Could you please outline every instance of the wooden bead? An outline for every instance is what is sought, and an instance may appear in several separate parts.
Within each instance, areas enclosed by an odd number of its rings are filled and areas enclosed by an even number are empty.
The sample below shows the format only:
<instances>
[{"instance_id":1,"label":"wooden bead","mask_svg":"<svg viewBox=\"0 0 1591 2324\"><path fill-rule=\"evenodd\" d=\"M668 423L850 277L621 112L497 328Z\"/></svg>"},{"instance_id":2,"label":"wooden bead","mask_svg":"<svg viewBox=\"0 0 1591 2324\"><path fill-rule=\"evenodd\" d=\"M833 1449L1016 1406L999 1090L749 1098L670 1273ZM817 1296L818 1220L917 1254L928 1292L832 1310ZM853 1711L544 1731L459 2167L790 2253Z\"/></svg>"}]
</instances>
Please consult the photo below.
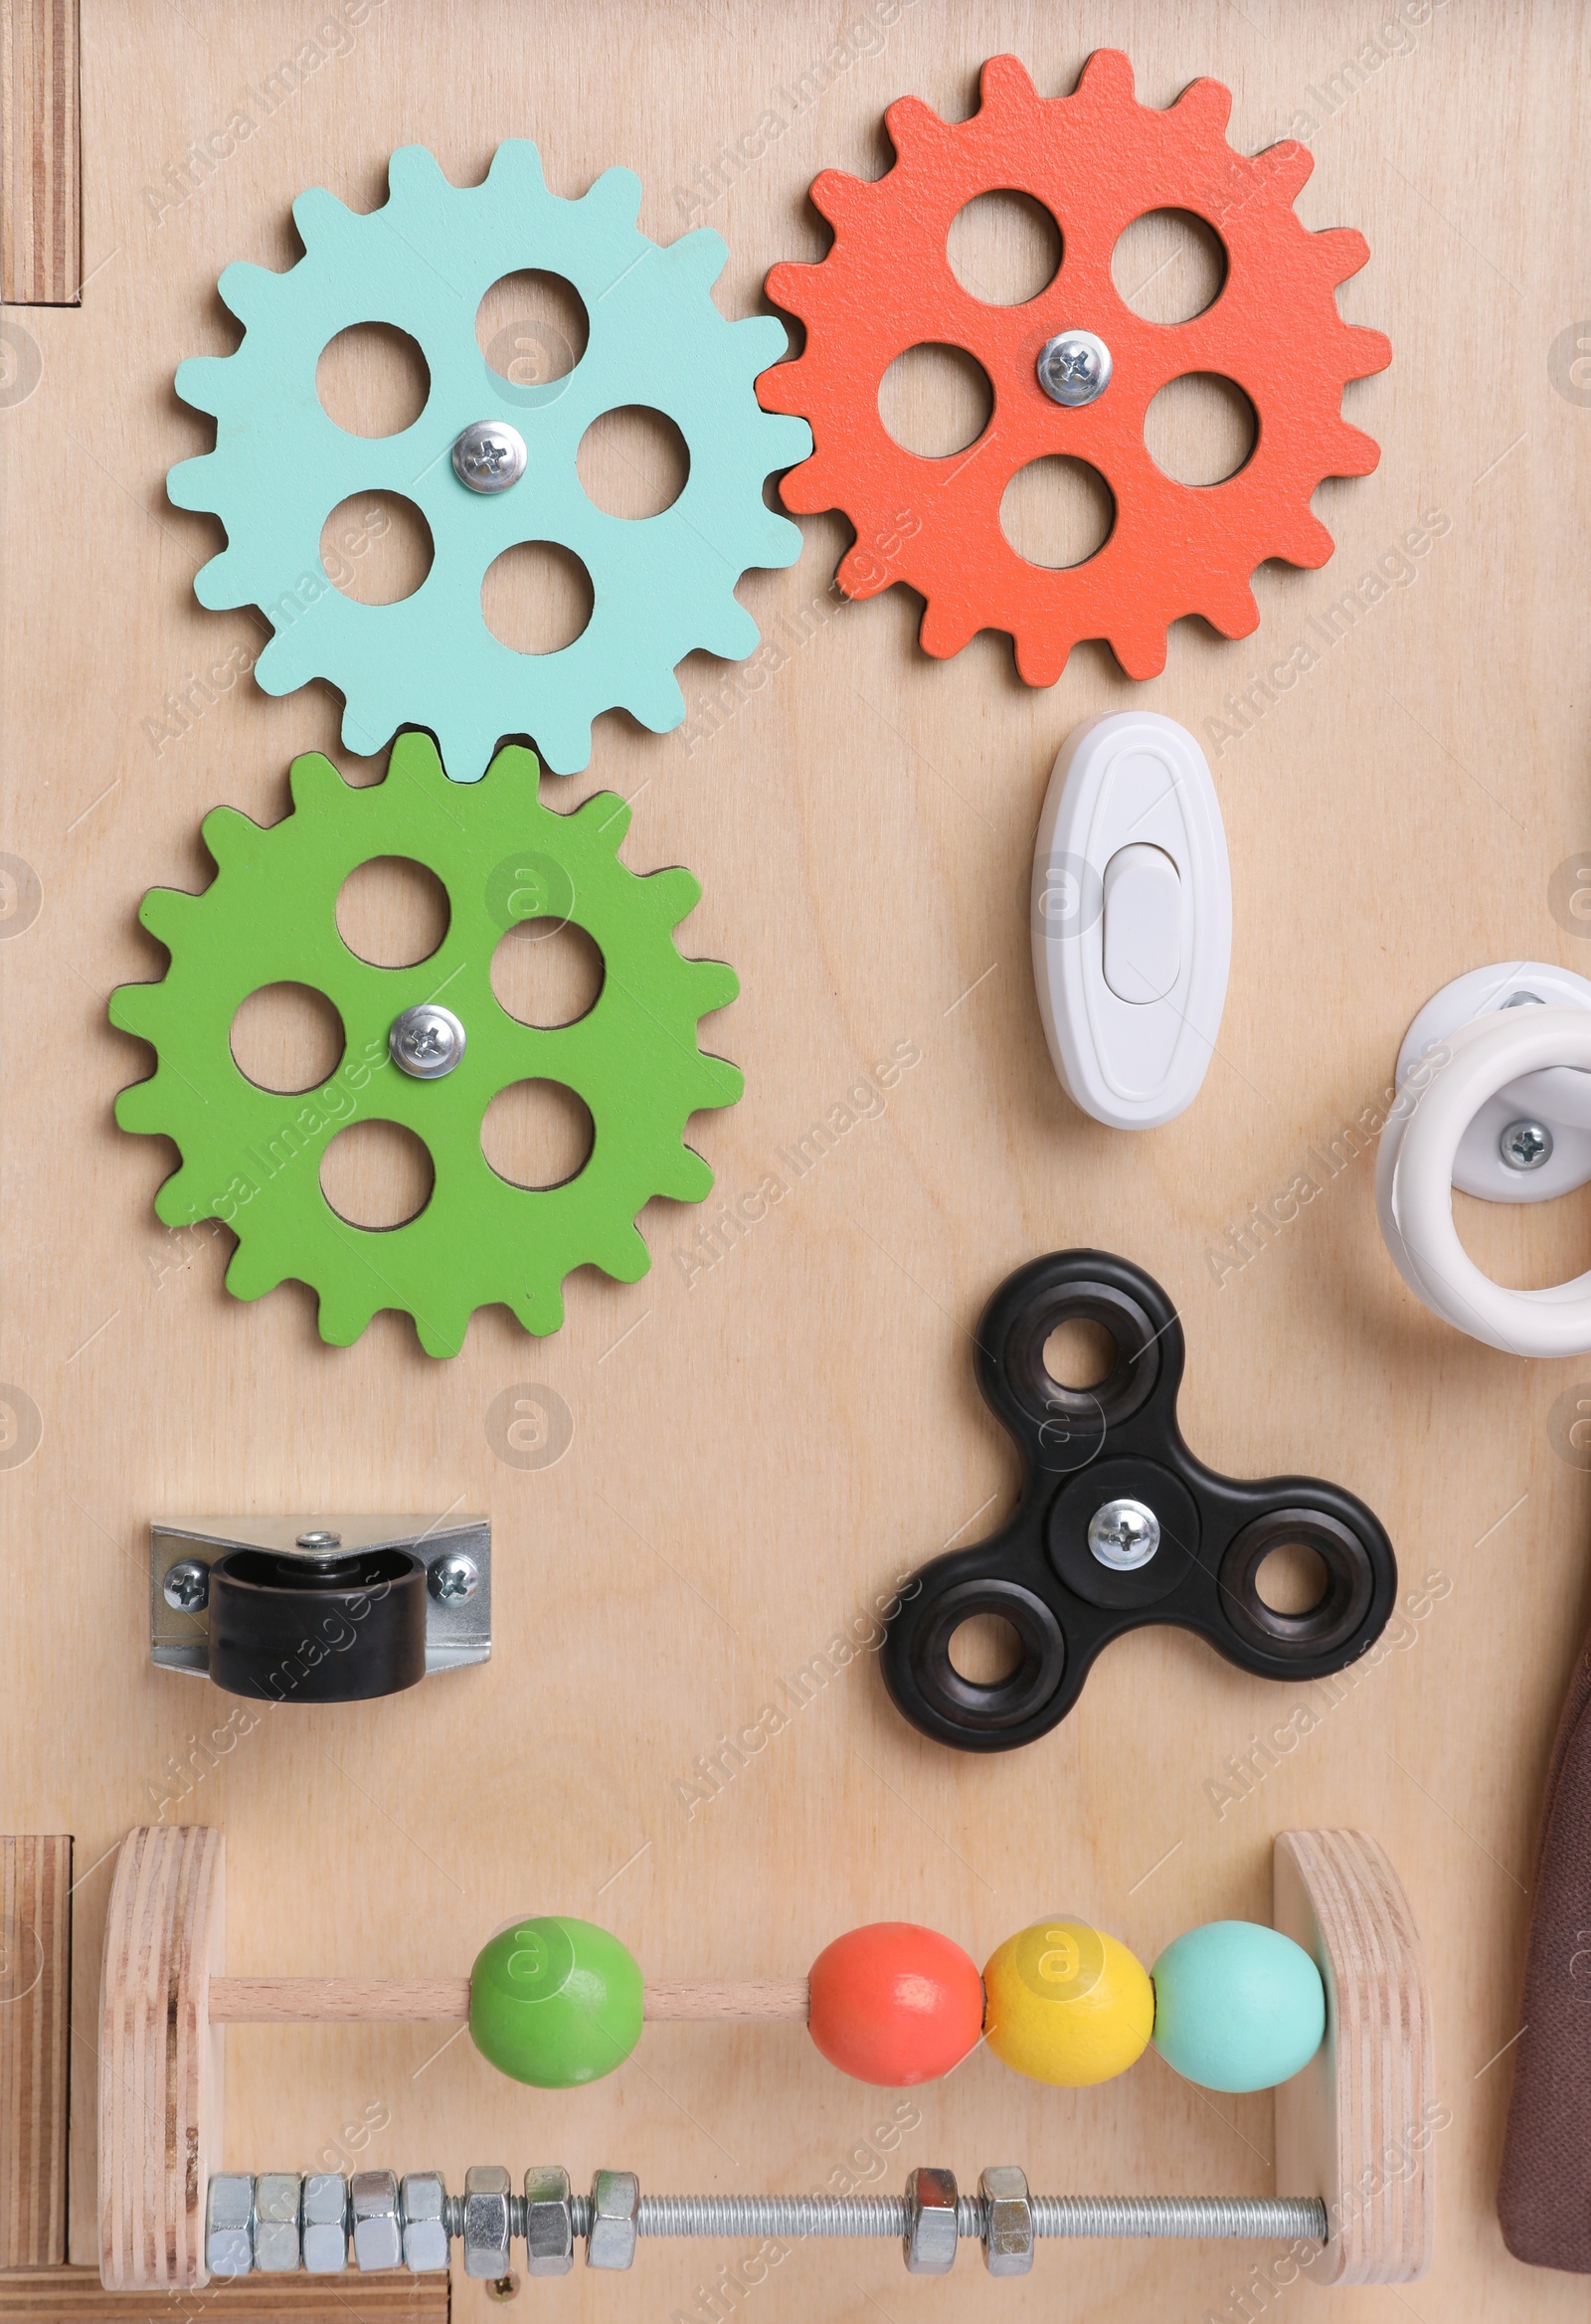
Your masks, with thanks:
<instances>
[{"instance_id":1,"label":"wooden bead","mask_svg":"<svg viewBox=\"0 0 1591 2324\"><path fill-rule=\"evenodd\" d=\"M476 1958L470 1982L469 2027L476 2046L487 2059L512 2078L540 2087L566 2087L592 2081L619 2066L634 2047L642 2028L643 1990L640 1968L619 1941L596 1925L576 1918L542 1917L512 1925L493 1938Z\"/></svg>"},{"instance_id":2,"label":"wooden bead","mask_svg":"<svg viewBox=\"0 0 1591 2324\"><path fill-rule=\"evenodd\" d=\"M874 2084L905 2086L937 2078L951 2071L979 2041L984 1996L975 1964L960 1946L933 1930L907 1923L887 1922L858 1928L835 1940L813 1962L810 1972L809 2032L828 2062L853 2077Z\"/></svg>"},{"instance_id":3,"label":"wooden bead","mask_svg":"<svg viewBox=\"0 0 1591 2324\"><path fill-rule=\"evenodd\" d=\"M1162 1951L1151 1971L1156 2000L1153 2042L1175 2071L1195 2084L1227 2093L1259 2091L1287 2081L1314 2057L1325 2033L1325 1987L1315 1962L1301 1946L1274 1928L1240 1921L1220 1921L1185 1932Z\"/></svg>"},{"instance_id":4,"label":"wooden bead","mask_svg":"<svg viewBox=\"0 0 1591 2324\"><path fill-rule=\"evenodd\" d=\"M1153 1988L1141 1962L1114 1937L1078 1922L1058 1919L1039 1923L1003 1941L984 1968L985 2038L991 2051L1007 2065L1031 2078L1063 2086L1083 2086L1110 2079L1135 2063L1149 2043L1153 2022Z\"/></svg>"}]
</instances>

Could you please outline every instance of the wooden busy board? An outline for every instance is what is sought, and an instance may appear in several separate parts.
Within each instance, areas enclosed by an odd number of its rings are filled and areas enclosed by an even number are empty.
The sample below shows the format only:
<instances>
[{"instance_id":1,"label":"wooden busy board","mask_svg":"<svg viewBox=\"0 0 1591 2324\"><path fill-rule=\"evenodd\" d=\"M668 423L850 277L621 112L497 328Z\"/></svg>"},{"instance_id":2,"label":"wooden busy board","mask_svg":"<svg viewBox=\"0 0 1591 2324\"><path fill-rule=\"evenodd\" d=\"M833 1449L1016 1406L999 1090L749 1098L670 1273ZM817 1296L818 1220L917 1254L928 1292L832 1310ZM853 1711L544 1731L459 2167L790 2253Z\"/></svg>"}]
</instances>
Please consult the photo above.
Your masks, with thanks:
<instances>
[{"instance_id":1,"label":"wooden busy board","mask_svg":"<svg viewBox=\"0 0 1591 2324\"><path fill-rule=\"evenodd\" d=\"M1403 1290L1375 1227L1374 1137L1405 1024L1447 979L1494 959L1591 960L1552 874L1586 838L1590 394L1580 97L1591 36L1581 7L1122 6L542 5L301 4L83 0L81 305L8 310L38 380L4 406L6 852L21 861L7 942L3 1375L23 1396L0 1488L6 1539L5 1828L75 1835L70 2256L94 2259L94 1989L116 1844L131 1825L203 1821L226 1833L231 1973L456 1978L506 1915L564 1910L612 1927L653 1977L796 1977L840 1930L883 1916L927 1921L983 1958L1013 1928L1062 1909L1109 1927L1145 1959L1201 1919L1270 1916L1273 1834L1351 1824L1375 1836L1401 1874L1427 1948L1443 2107L1435 2264L1413 2290L1295 2291L1339 2317L1571 2318L1584 2290L1507 2258L1494 2213L1539 1789L1558 1703L1587 1616L1588 1480L1562 1417L1587 1363L1520 1362L1458 1337ZM699 655L681 670L688 724L660 737L606 715L587 772L547 786L560 807L605 787L632 797L631 866L689 863L705 889L682 947L736 965L742 995L705 1032L746 1074L745 1099L695 1126L718 1182L705 1211L653 1203L644 1280L571 1279L564 1331L539 1342L488 1309L447 1363L389 1313L347 1351L322 1345L302 1287L245 1306L222 1291L227 1237L167 1233L151 1210L172 1150L118 1133L111 1101L151 1060L104 1017L110 987L162 970L135 917L146 888L208 878L198 822L219 802L275 820L293 754L323 749L360 782L326 686L271 700L250 678L260 622L199 609L191 585L220 528L167 504L164 471L211 437L171 389L178 360L235 344L214 283L232 259L287 267L301 188L378 204L391 149L418 140L467 184L505 136L533 136L559 193L627 163L658 241L708 223L727 239L723 311L761 312L766 268L826 247L805 190L820 167L880 173L884 105L907 91L964 116L983 58L1009 49L1056 94L1098 46L1128 51L1143 99L1163 106L1200 74L1229 85L1239 151L1297 135L1316 156L1300 216L1363 230L1372 254L1339 308L1392 338L1391 370L1347 389L1344 413L1382 446L1377 471L1315 496L1338 549L1324 570L1261 569L1261 628L1241 644L1178 622L1162 676L1135 687L1091 644L1048 692L1024 688L999 635L931 661L904 591L851 607L829 591L846 525L808 517L799 564L741 586L770 645L748 674ZM1011 1506L1014 1456L972 1387L971 1334L990 1290L1030 1256L1075 1243L1132 1256L1178 1302L1188 1344L1184 1432L1219 1470L1330 1477L1370 1503L1395 1541L1404 1587L1381 1650L1351 1680L1299 1693L1242 1676L1186 1634L1142 1630L1106 1654L1073 1716L1026 1751L974 1758L926 1743L890 1707L868 1642L901 1576ZM651 2027L629 2066L574 2095L516 2088L442 2026L232 2028L225 2160L237 2168L443 2168L490 2160L635 2168L645 2189L899 2189L908 2162L1023 2163L1035 2189L1269 2193L1272 2100L1201 2095L1153 2056L1105 2089L1056 2092L977 2055L950 2080L899 2097L841 2079L795 2026ZM1219 1054L1191 1111L1145 1136L1095 1127L1056 1086L1035 1005L1026 914L1032 835L1057 746L1076 721L1135 703L1178 718L1206 744L1231 848L1236 939ZM495 1552L493 1660L371 1705L259 1712L148 1663L148 1522L218 1509L488 1514ZM1234 2316L1257 2251L1109 2243L1043 2252L1027 2285L906 2283L889 2247L808 2244L746 2295L770 2315ZM1540 1285L1579 1271L1591 1197L1528 1210L1458 1203L1470 1250L1502 1279ZM729 2247L648 2246L630 2277L528 2287L567 2315L691 2315ZM1030 263L1031 221L1002 212L961 255L997 286ZM1199 244L1148 240L1126 287L1151 304L1209 261ZM1213 389L1175 416L1166 456L1215 457L1234 417ZM948 361L907 383L912 425L954 429L967 382ZM1059 488L1022 519L1072 539L1091 509ZM369 926L398 926L417 901L397 884L365 898ZM621 440L602 455L638 474L659 447ZM550 1154L568 1125L525 1121L511 1133ZM455 2313L484 2316L484 2290L454 2273ZM400 392L378 359L343 392ZM392 1196L399 1165L376 1156L367 1196Z\"/></svg>"}]
</instances>

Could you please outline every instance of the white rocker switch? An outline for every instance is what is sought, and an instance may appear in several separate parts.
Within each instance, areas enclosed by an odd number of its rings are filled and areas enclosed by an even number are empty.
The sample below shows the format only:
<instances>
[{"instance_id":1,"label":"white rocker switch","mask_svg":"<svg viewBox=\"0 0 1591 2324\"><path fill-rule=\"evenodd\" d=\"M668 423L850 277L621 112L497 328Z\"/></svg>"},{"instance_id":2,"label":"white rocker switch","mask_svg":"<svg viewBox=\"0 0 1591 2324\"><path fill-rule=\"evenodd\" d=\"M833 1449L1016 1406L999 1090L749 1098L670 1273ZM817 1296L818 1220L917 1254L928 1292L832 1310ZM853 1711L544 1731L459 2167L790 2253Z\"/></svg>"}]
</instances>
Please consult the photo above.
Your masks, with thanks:
<instances>
[{"instance_id":1,"label":"white rocker switch","mask_svg":"<svg viewBox=\"0 0 1591 2324\"><path fill-rule=\"evenodd\" d=\"M1142 1006L1164 998L1176 985L1180 964L1180 882L1174 861L1157 846L1134 843L1115 852L1105 868L1103 887L1103 976L1110 988L1122 1001Z\"/></svg>"}]
</instances>

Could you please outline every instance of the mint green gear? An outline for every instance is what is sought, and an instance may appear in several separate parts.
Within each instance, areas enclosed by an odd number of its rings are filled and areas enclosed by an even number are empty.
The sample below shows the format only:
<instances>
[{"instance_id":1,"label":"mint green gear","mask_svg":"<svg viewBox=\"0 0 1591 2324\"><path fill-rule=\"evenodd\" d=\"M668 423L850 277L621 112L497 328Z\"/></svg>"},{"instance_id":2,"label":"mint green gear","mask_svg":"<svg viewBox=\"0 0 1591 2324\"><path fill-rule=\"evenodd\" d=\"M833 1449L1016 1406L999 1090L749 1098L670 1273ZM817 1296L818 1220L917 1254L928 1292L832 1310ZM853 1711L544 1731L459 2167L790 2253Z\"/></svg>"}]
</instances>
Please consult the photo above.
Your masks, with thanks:
<instances>
[{"instance_id":1,"label":"mint green gear","mask_svg":"<svg viewBox=\"0 0 1591 2324\"><path fill-rule=\"evenodd\" d=\"M738 1069L698 1048L697 1019L734 998L739 982L725 964L682 959L671 934L700 898L699 882L681 867L638 877L616 859L630 811L615 794L598 794L566 816L540 803L538 761L524 748L503 749L475 790L451 785L428 736L403 735L381 784L355 789L318 753L297 758L289 771L294 811L266 828L229 807L214 808L201 827L218 876L198 895L157 887L144 896L139 919L172 955L162 982L119 986L108 1004L112 1023L155 1044L157 1071L116 1100L122 1128L175 1140L182 1163L156 1194L157 1215L173 1228L219 1217L239 1235L226 1286L253 1300L291 1276L317 1291L321 1338L348 1345L382 1308L409 1312L429 1354L458 1353L473 1310L501 1302L534 1334L561 1327L563 1277L585 1263L631 1283L650 1266L634 1217L653 1195L697 1202L712 1188L712 1170L683 1141L690 1115L736 1102L744 1086ZM426 863L445 887L451 916L443 943L429 960L398 970L363 963L343 943L334 915L340 886L360 863L394 854ZM296 1096L275 1095L247 1080L232 1056L229 1033L237 1008L255 990L286 981L329 997L346 1032L342 1062L322 1087ZM490 987L491 954L509 924L538 916L573 921L593 939L605 962L601 994L584 1018L549 1030L509 1017ZM534 1191L508 1183L486 1163L479 1133L490 1100L509 1084L540 1077L576 1090L593 1115L596 1143L583 1170L562 1185ZM380 1231L352 1225L331 1209L318 1180L324 1149L352 1121L402 1123L428 1147L436 1176L428 1205L409 1223ZM435 998L465 1027L465 1054L444 1079L417 1080L389 1060L388 1031L401 1010Z\"/></svg>"},{"instance_id":2,"label":"mint green gear","mask_svg":"<svg viewBox=\"0 0 1591 2324\"><path fill-rule=\"evenodd\" d=\"M695 648L738 660L756 649L760 630L733 593L747 568L790 566L800 551L798 528L764 505L765 478L810 453L805 422L761 411L753 381L788 350L785 327L771 316L726 320L709 293L728 256L721 237L705 228L658 247L635 224L641 189L633 172L611 168L577 201L550 194L533 143L503 142L482 185L454 187L423 146L392 154L386 205L359 215L321 189L300 194L292 210L306 256L284 272L235 263L220 275L220 295L246 329L234 355L184 361L175 378L182 400L217 419L216 450L174 466L166 484L173 503L220 516L229 545L198 572L195 593L207 608L261 607L276 631L255 667L262 688L276 695L323 677L344 694L343 744L368 756L407 724L432 730L453 780L475 781L503 736L532 735L550 766L567 774L589 763L593 717L619 706L654 733L679 725L685 707L673 668ZM477 304L494 280L524 268L551 271L574 283L589 315L589 345L571 374L539 386L515 386L490 369L474 337ZM317 401L316 361L334 335L367 320L399 326L421 345L431 386L422 416L396 436L371 440L338 429ZM436 559L418 592L388 607L353 603L329 583L318 546L324 520L349 495L383 489L416 502L430 525ZM667 511L635 522L604 514L586 498L575 465L582 435L602 414L628 405L661 410L679 427L691 459L686 487ZM492 637L481 615L481 580L499 553L526 540L559 543L585 563L595 606L585 632L560 652L527 657ZM510 490L477 495L454 476L449 451L466 426L509 421L527 444L528 471Z\"/></svg>"}]
</instances>

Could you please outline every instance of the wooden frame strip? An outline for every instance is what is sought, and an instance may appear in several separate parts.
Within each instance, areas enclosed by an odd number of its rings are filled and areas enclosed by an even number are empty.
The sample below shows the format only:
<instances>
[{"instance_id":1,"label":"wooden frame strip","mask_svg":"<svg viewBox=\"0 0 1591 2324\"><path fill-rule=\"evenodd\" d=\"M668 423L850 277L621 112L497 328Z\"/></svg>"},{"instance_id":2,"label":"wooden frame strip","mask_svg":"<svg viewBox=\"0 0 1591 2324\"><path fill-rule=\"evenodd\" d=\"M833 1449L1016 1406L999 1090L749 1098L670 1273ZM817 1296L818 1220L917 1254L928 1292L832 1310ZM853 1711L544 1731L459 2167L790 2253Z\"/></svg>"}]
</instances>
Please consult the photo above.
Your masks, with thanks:
<instances>
[{"instance_id":1,"label":"wooden frame strip","mask_svg":"<svg viewBox=\"0 0 1591 2324\"><path fill-rule=\"evenodd\" d=\"M82 200L79 0L0 0L0 299L17 304L75 305L80 302L82 281Z\"/></svg>"},{"instance_id":2,"label":"wooden frame strip","mask_svg":"<svg viewBox=\"0 0 1591 2324\"><path fill-rule=\"evenodd\" d=\"M70 2022L72 1839L68 1836L0 1837L0 2270L63 2264L66 2258Z\"/></svg>"}]
</instances>

